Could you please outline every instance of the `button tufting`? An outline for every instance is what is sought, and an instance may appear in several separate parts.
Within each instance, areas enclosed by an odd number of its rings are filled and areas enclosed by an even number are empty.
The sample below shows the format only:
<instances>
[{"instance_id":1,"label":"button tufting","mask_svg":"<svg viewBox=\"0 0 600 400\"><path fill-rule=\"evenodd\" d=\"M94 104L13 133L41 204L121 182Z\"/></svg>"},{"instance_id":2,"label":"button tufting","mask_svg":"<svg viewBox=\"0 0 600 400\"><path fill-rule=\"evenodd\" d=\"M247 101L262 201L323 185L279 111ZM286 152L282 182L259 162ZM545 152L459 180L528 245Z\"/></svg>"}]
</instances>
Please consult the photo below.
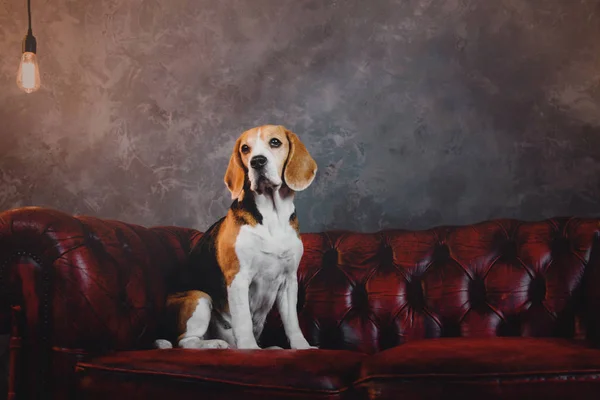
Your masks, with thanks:
<instances>
[{"instance_id":1,"label":"button tufting","mask_svg":"<svg viewBox=\"0 0 600 400\"><path fill-rule=\"evenodd\" d=\"M530 281L528 294L529 298L532 303L541 303L545 299L546 295L546 281L544 277L539 275Z\"/></svg>"},{"instance_id":2,"label":"button tufting","mask_svg":"<svg viewBox=\"0 0 600 400\"><path fill-rule=\"evenodd\" d=\"M468 289L469 299L472 308L479 308L485 305L486 301L487 292L484 280L479 277L475 277L469 282Z\"/></svg>"},{"instance_id":3,"label":"button tufting","mask_svg":"<svg viewBox=\"0 0 600 400\"><path fill-rule=\"evenodd\" d=\"M438 261L445 261L449 259L450 257L450 251L449 247L445 244L443 243L439 243L434 249L433 256L433 260Z\"/></svg>"},{"instance_id":4,"label":"button tufting","mask_svg":"<svg viewBox=\"0 0 600 400\"><path fill-rule=\"evenodd\" d=\"M336 266L338 263L338 254L337 249L333 248L328 250L323 254L323 265L326 266Z\"/></svg>"},{"instance_id":5,"label":"button tufting","mask_svg":"<svg viewBox=\"0 0 600 400\"><path fill-rule=\"evenodd\" d=\"M133 306L133 305L127 294L128 293L126 293L122 291L118 293L117 298L118 303L124 308L122 309L127 311L134 307Z\"/></svg>"},{"instance_id":6,"label":"button tufting","mask_svg":"<svg viewBox=\"0 0 600 400\"><path fill-rule=\"evenodd\" d=\"M92 241L90 242L100 241L100 239L95 232L90 232L92 231L88 232L87 233L87 240Z\"/></svg>"},{"instance_id":7,"label":"button tufting","mask_svg":"<svg viewBox=\"0 0 600 400\"><path fill-rule=\"evenodd\" d=\"M361 284L357 284L352 291L351 295L352 303L353 307L360 309L368 309L368 294L365 285Z\"/></svg>"},{"instance_id":8,"label":"button tufting","mask_svg":"<svg viewBox=\"0 0 600 400\"><path fill-rule=\"evenodd\" d=\"M382 249L381 251L381 255L382 265L389 265L393 264L394 260L394 255L393 248L387 244L385 244Z\"/></svg>"},{"instance_id":9,"label":"button tufting","mask_svg":"<svg viewBox=\"0 0 600 400\"><path fill-rule=\"evenodd\" d=\"M570 244L569 239L563 236L556 236L552 241L552 250L555 254L558 253L565 253L569 251L570 249Z\"/></svg>"},{"instance_id":10,"label":"button tufting","mask_svg":"<svg viewBox=\"0 0 600 400\"><path fill-rule=\"evenodd\" d=\"M407 301L408 305L414 309L420 310L424 309L425 305L423 290L423 282L421 278L422 277L414 276L407 281L406 289L407 293Z\"/></svg>"},{"instance_id":11,"label":"button tufting","mask_svg":"<svg viewBox=\"0 0 600 400\"><path fill-rule=\"evenodd\" d=\"M518 251L517 250L517 243L513 240L508 240L502 245L501 252L501 258L504 260L513 260L517 258Z\"/></svg>"},{"instance_id":12,"label":"button tufting","mask_svg":"<svg viewBox=\"0 0 600 400\"><path fill-rule=\"evenodd\" d=\"M401 336L398 331L397 326L393 325L388 325L390 326L385 326L380 329L379 340L379 346L380 350L384 350L395 347L401 344Z\"/></svg>"},{"instance_id":13,"label":"button tufting","mask_svg":"<svg viewBox=\"0 0 600 400\"><path fill-rule=\"evenodd\" d=\"M369 354L410 341L441 336L556 336L574 338L598 338L598 306L583 301L595 299L593 289L600 282L594 266L597 242L598 220L569 219L538 222L503 220L468 226L418 231L391 230L385 234L321 233L302 235L305 255L298 271L298 302L300 326L310 343L326 349L356 350ZM186 270L189 250L202 234L177 227L147 229L92 218L77 220L64 216L54 224L55 214L40 214L39 220L28 212L25 224L8 215L1 225L15 230L4 247L11 257L0 261L0 284L11 301L23 293L32 293L38 312L35 319L23 319L25 329L49 352L55 338L60 338L60 345L71 349L88 342L100 351L118 348L141 348L155 333L156 323L165 307L154 301L181 284L175 279L162 279ZM278 310L275 306L262 334L283 347L289 345ZM48 366L43 363L31 370L47 383L52 376ZM40 240L29 240L32 226L40 226ZM73 335L73 319L78 321L83 337ZM116 311L100 315L89 313L91 309Z\"/></svg>"}]
</instances>

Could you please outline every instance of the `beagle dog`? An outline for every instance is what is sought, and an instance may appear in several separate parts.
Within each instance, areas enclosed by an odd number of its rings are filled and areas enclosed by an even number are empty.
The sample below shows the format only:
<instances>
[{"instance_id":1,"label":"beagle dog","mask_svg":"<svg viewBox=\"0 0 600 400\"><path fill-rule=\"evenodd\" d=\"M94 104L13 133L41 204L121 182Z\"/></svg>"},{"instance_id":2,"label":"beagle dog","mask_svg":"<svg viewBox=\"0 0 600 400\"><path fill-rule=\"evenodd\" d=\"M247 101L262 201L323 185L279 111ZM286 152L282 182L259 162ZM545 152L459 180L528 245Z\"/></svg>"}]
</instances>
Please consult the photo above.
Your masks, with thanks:
<instances>
[{"instance_id":1,"label":"beagle dog","mask_svg":"<svg viewBox=\"0 0 600 400\"><path fill-rule=\"evenodd\" d=\"M316 177L317 165L297 135L282 126L266 125L245 131L236 141L224 179L233 201L226 215L210 227L191 251L189 268L179 275L175 284L176 292L167 297L166 322L168 339L155 340L156 348L172 348L174 342L181 348L220 348L259 349L258 343L267 315L276 303L291 349L312 349L300 329L297 312L298 281L297 272L303 249L294 203L295 192L305 190Z\"/></svg>"}]
</instances>

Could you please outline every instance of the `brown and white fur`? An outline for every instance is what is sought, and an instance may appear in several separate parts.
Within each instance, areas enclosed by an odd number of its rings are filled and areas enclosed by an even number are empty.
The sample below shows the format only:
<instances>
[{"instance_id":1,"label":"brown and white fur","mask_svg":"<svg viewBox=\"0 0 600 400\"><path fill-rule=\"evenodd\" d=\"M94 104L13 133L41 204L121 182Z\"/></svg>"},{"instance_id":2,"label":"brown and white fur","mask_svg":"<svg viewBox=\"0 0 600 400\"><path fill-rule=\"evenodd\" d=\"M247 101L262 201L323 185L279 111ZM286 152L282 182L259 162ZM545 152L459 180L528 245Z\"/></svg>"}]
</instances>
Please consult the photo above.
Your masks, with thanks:
<instances>
[{"instance_id":1,"label":"brown and white fur","mask_svg":"<svg viewBox=\"0 0 600 400\"><path fill-rule=\"evenodd\" d=\"M285 332L292 349L307 349L311 347L300 330L296 306L298 293L297 271L303 251L294 204L294 194L307 188L315 178L317 165L297 136L282 126L266 125L245 131L236 141L224 179L225 183L232 195L233 202L226 216L209 228L191 253L190 266L175 281L176 292L167 297L167 324L169 328L169 340L161 339L154 342L157 348L171 348L173 342L184 348L222 348L259 349L258 343L267 315L275 303L281 316Z\"/></svg>"}]
</instances>

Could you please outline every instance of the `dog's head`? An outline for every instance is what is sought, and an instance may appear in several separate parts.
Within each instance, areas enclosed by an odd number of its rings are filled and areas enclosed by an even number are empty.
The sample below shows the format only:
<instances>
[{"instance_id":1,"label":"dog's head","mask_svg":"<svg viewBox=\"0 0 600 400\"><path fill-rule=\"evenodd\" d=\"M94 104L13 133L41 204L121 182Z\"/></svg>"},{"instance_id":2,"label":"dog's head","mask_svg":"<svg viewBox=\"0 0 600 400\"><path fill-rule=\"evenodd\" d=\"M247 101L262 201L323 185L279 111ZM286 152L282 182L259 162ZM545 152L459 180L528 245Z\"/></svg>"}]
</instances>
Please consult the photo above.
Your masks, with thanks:
<instances>
[{"instance_id":1,"label":"dog's head","mask_svg":"<svg viewBox=\"0 0 600 400\"><path fill-rule=\"evenodd\" d=\"M232 200L240 197L246 181L250 183L250 190L260 194L269 188L277 189L284 184L294 191L301 191L307 188L314 180L317 170L317 165L297 135L282 126L267 125L246 130L237 140L234 146L224 180L232 195Z\"/></svg>"}]
</instances>

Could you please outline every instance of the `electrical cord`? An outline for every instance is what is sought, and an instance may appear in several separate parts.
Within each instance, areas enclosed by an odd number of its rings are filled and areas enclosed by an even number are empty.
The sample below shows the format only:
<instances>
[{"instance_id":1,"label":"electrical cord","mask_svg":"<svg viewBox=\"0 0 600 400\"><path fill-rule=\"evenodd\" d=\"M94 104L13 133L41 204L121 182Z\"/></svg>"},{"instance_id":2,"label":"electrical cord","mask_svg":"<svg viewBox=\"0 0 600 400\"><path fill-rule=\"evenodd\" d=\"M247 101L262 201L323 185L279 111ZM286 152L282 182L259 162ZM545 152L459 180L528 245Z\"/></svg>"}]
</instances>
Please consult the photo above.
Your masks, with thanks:
<instances>
[{"instance_id":1,"label":"electrical cord","mask_svg":"<svg viewBox=\"0 0 600 400\"><path fill-rule=\"evenodd\" d=\"M28 18L28 31L30 35L32 33L31 20L31 13L30 0L27 0L27 4Z\"/></svg>"}]
</instances>

